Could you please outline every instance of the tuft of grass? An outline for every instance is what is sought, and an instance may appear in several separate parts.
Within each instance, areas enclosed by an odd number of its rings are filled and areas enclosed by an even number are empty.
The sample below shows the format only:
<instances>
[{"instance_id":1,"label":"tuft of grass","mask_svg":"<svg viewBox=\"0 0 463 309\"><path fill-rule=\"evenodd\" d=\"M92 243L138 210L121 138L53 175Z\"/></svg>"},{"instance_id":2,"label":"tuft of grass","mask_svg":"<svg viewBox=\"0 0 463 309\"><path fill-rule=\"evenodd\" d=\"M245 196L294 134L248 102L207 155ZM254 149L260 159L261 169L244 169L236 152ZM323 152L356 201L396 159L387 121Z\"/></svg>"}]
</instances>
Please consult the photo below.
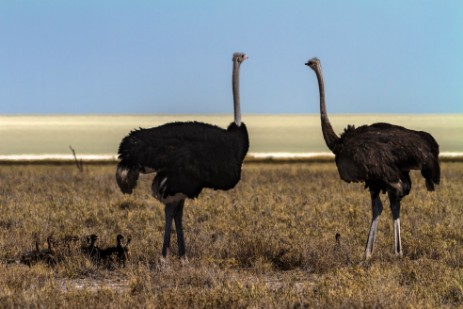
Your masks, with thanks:
<instances>
[{"instance_id":1,"label":"tuft of grass","mask_svg":"<svg viewBox=\"0 0 463 309\"><path fill-rule=\"evenodd\" d=\"M348 184L341 181L333 163L249 163L244 166L242 181L229 192L205 190L197 200L187 201L184 213L184 225L188 259L180 260L174 256L166 260L160 257L164 227L164 207L149 195L152 175L143 175L133 195L125 196L120 193L114 178L115 165L87 165L84 172L78 171L74 165L2 165L0 172L0 261L6 261L34 249L36 238L44 249L47 235L63 240L68 234L82 237L97 233L101 247L113 245L117 234L132 235L131 258L126 267L112 270L96 266L79 252L79 243L61 252L65 259L53 267L40 263L30 267L24 265L0 263L0 303L6 307L141 307L168 308L188 307L327 308L364 307L451 307L463 305L463 220L463 163L442 163L442 184L432 193L427 192L419 173L412 173L413 191L402 202L402 239L405 256L400 260L393 255L393 227L387 199L383 197L385 208L379 224L377 243L372 260L367 263L363 262L363 250L371 218L369 194L361 184ZM173 253L176 254L176 240L173 232ZM336 233L341 236L336 243Z\"/></svg>"}]
</instances>

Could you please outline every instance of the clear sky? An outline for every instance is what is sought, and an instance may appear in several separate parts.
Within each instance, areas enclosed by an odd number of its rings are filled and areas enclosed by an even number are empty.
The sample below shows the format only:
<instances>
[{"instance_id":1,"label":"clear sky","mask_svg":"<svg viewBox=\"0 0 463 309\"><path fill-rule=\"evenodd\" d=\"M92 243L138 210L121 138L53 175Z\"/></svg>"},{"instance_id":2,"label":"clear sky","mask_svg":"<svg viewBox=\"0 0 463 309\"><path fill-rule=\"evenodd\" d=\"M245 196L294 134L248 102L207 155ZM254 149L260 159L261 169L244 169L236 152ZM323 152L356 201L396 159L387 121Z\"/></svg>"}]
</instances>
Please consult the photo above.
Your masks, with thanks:
<instances>
[{"instance_id":1,"label":"clear sky","mask_svg":"<svg viewBox=\"0 0 463 309\"><path fill-rule=\"evenodd\" d=\"M453 0L328 1L290 0L281 1L263 0L210 1L202 0L124 0L0 0L0 114L113 114L232 113L231 71L233 51L243 51L250 57L241 67L242 113L318 113L318 90L314 73L303 64L314 55L321 59L325 80L328 113L463 113L463 1Z\"/></svg>"}]
</instances>

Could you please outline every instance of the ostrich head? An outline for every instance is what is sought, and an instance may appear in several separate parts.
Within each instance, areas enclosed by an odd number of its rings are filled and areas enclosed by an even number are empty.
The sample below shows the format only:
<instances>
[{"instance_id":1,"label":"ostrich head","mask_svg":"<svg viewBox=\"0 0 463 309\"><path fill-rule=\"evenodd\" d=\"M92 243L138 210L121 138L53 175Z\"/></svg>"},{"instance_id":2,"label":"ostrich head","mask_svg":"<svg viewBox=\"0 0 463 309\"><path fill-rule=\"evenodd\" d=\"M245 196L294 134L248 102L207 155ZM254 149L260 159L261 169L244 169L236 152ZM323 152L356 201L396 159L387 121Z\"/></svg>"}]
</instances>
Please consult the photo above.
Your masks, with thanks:
<instances>
[{"instance_id":1,"label":"ostrich head","mask_svg":"<svg viewBox=\"0 0 463 309\"><path fill-rule=\"evenodd\" d=\"M87 237L87 241L91 243L92 245L95 244L96 240L97 242L98 236L94 234L91 234L91 235Z\"/></svg>"},{"instance_id":2,"label":"ostrich head","mask_svg":"<svg viewBox=\"0 0 463 309\"><path fill-rule=\"evenodd\" d=\"M316 70L321 68L321 64L319 59L315 57L315 58L310 59L307 63L304 64L308 66L312 69L315 70Z\"/></svg>"},{"instance_id":3,"label":"ostrich head","mask_svg":"<svg viewBox=\"0 0 463 309\"><path fill-rule=\"evenodd\" d=\"M244 53L239 52L235 52L233 55L232 61L234 62L238 62L236 63L241 64L244 60L248 59L248 55L247 57Z\"/></svg>"}]
</instances>

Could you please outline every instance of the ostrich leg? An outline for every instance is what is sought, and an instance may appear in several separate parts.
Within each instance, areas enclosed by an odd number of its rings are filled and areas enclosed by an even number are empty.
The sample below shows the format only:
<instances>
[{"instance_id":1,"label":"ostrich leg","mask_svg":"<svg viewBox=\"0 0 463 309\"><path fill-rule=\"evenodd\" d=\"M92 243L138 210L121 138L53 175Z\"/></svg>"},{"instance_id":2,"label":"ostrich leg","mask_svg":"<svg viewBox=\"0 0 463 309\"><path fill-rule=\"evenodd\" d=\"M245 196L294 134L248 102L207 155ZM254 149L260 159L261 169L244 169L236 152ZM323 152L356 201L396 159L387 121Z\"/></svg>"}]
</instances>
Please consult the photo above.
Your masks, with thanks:
<instances>
[{"instance_id":1,"label":"ostrich leg","mask_svg":"<svg viewBox=\"0 0 463 309\"><path fill-rule=\"evenodd\" d=\"M379 191L370 191L372 202L372 221L369 232L365 250L365 256L366 260L370 259L373 252L375 242L376 238L377 228L379 218L382 212L383 207L379 196Z\"/></svg>"},{"instance_id":2,"label":"ostrich leg","mask_svg":"<svg viewBox=\"0 0 463 309\"><path fill-rule=\"evenodd\" d=\"M393 218L394 234L394 251L397 257L402 257L403 255L401 243L400 226L400 200L394 192L388 192L389 197L390 201L390 206Z\"/></svg>"},{"instance_id":3,"label":"ostrich leg","mask_svg":"<svg viewBox=\"0 0 463 309\"><path fill-rule=\"evenodd\" d=\"M183 233L182 221L184 204L185 199L182 199L176 204L174 212L174 220L176 229L178 246L178 252L180 257L183 257L185 254L185 243Z\"/></svg>"},{"instance_id":4,"label":"ostrich leg","mask_svg":"<svg viewBox=\"0 0 463 309\"><path fill-rule=\"evenodd\" d=\"M174 211L176 203L166 203L165 206L165 222L164 241L162 251L162 255L165 257L170 255L170 246L171 230L173 218Z\"/></svg>"}]
</instances>

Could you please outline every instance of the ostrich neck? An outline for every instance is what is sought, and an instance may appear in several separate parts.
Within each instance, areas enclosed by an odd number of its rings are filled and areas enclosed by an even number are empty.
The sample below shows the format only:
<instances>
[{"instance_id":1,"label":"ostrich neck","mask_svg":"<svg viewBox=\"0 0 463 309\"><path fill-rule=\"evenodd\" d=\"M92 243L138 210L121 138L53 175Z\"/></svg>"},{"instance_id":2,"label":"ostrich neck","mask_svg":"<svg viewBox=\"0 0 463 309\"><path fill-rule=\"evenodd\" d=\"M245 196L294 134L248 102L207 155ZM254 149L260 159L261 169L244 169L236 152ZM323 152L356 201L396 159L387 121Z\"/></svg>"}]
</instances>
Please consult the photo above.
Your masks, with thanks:
<instances>
[{"instance_id":1,"label":"ostrich neck","mask_svg":"<svg viewBox=\"0 0 463 309\"><path fill-rule=\"evenodd\" d=\"M329 149L333 151L336 143L339 138L334 131L330 123L326 110L325 101L324 84L323 79L320 68L318 68L315 71L318 80L320 99L320 111L322 130L324 139Z\"/></svg>"},{"instance_id":2,"label":"ostrich neck","mask_svg":"<svg viewBox=\"0 0 463 309\"><path fill-rule=\"evenodd\" d=\"M234 110L234 121L237 126L241 126L241 119L240 104L239 83L239 73L240 65L236 60L233 65L232 87L233 88Z\"/></svg>"}]
</instances>

